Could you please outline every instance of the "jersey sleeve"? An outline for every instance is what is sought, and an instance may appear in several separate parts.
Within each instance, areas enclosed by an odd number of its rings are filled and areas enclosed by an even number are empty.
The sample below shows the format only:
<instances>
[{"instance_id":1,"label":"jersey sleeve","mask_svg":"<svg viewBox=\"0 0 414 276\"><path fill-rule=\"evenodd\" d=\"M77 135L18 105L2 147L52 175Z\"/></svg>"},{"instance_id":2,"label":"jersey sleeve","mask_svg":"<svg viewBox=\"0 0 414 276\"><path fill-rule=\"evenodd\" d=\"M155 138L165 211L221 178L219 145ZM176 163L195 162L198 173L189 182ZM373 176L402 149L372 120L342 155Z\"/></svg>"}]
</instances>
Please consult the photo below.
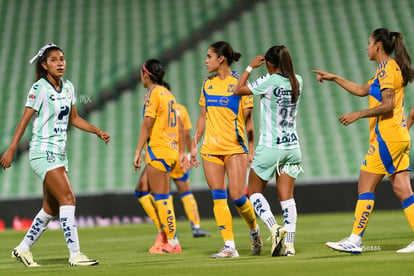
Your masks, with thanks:
<instances>
[{"instance_id":1,"label":"jersey sleeve","mask_svg":"<svg viewBox=\"0 0 414 276\"><path fill-rule=\"evenodd\" d=\"M254 102L253 95L249 95L247 96L242 96L242 101L241 99L242 105L242 109L249 108L253 107L254 106Z\"/></svg>"},{"instance_id":2,"label":"jersey sleeve","mask_svg":"<svg viewBox=\"0 0 414 276\"><path fill-rule=\"evenodd\" d=\"M43 102L43 98L45 97L46 92L39 83L35 83L31 88L29 91L26 102L25 106L33 109L38 112L41 107Z\"/></svg>"},{"instance_id":3,"label":"jersey sleeve","mask_svg":"<svg viewBox=\"0 0 414 276\"><path fill-rule=\"evenodd\" d=\"M388 88L395 89L395 84L394 86L395 80L395 76L394 72L398 69L395 67L395 63L388 62L386 66L378 72L378 78L381 92L384 89Z\"/></svg>"},{"instance_id":4,"label":"jersey sleeve","mask_svg":"<svg viewBox=\"0 0 414 276\"><path fill-rule=\"evenodd\" d=\"M160 102L159 94L154 88L154 91L147 93L144 105L145 105L144 110L144 117L150 117L154 118L156 117Z\"/></svg>"},{"instance_id":5,"label":"jersey sleeve","mask_svg":"<svg viewBox=\"0 0 414 276\"><path fill-rule=\"evenodd\" d=\"M199 100L199 105L202 106L206 106L206 102L204 92L206 84L207 79L205 79L202 86L201 91L201 92Z\"/></svg>"},{"instance_id":6,"label":"jersey sleeve","mask_svg":"<svg viewBox=\"0 0 414 276\"><path fill-rule=\"evenodd\" d=\"M251 91L252 91L253 95L266 94L268 90L266 89L269 87L267 83L268 80L270 75L268 74L264 76L263 76L256 80L251 83L248 83L247 85Z\"/></svg>"},{"instance_id":7,"label":"jersey sleeve","mask_svg":"<svg viewBox=\"0 0 414 276\"><path fill-rule=\"evenodd\" d=\"M70 87L72 92L71 95L71 105L75 105L76 103L77 97L76 99L76 94L75 89L72 83L68 81Z\"/></svg>"}]
</instances>

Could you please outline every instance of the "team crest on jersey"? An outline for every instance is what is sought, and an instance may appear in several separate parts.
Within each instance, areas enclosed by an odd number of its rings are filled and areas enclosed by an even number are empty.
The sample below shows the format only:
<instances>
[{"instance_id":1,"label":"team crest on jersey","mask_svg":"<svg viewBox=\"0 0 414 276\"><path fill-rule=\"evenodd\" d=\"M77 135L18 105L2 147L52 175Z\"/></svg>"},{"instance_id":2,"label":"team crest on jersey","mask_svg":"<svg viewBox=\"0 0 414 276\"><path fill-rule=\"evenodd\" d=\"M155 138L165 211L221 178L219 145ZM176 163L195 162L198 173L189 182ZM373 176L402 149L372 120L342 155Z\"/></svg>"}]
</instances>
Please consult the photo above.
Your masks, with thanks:
<instances>
[{"instance_id":1,"label":"team crest on jersey","mask_svg":"<svg viewBox=\"0 0 414 276\"><path fill-rule=\"evenodd\" d=\"M234 93L235 85L234 84L230 84L229 83L227 92L232 93Z\"/></svg>"},{"instance_id":2,"label":"team crest on jersey","mask_svg":"<svg viewBox=\"0 0 414 276\"><path fill-rule=\"evenodd\" d=\"M66 87L65 90L65 92L68 98L72 97L71 96L71 93L69 88Z\"/></svg>"},{"instance_id":3,"label":"team crest on jersey","mask_svg":"<svg viewBox=\"0 0 414 276\"><path fill-rule=\"evenodd\" d=\"M47 160L50 164L51 163L55 162L55 157L53 153L54 152L48 151L46 151L47 155Z\"/></svg>"}]
</instances>

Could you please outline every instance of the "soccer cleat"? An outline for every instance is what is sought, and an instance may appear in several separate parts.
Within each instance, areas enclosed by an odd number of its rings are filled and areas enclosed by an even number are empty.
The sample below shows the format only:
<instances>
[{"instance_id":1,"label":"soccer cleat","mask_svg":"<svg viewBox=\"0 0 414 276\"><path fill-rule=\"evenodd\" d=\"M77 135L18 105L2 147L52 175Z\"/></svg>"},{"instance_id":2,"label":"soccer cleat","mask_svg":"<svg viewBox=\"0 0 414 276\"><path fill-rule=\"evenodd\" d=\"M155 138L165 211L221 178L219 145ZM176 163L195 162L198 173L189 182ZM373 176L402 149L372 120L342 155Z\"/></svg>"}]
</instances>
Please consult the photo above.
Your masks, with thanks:
<instances>
[{"instance_id":1,"label":"soccer cleat","mask_svg":"<svg viewBox=\"0 0 414 276\"><path fill-rule=\"evenodd\" d=\"M34 262L32 254L30 251L21 251L16 248L15 247L12 251L12 258L14 258L20 261L27 267L39 267L40 265L35 262Z\"/></svg>"},{"instance_id":2,"label":"soccer cleat","mask_svg":"<svg viewBox=\"0 0 414 276\"><path fill-rule=\"evenodd\" d=\"M271 237L272 241L271 254L273 257L278 256L282 248L282 242L287 232L285 228L281 226L277 225L273 225L271 231Z\"/></svg>"},{"instance_id":3,"label":"soccer cleat","mask_svg":"<svg viewBox=\"0 0 414 276\"><path fill-rule=\"evenodd\" d=\"M252 255L260 255L263 247L262 241L260 233L260 229L258 225L257 228L256 232L252 233L250 233L251 245L251 249Z\"/></svg>"},{"instance_id":4,"label":"soccer cleat","mask_svg":"<svg viewBox=\"0 0 414 276\"><path fill-rule=\"evenodd\" d=\"M348 239L350 238L345 238L338 242L327 242L326 245L334 250L341 252L349 253L354 254L360 254L362 251L362 244L356 244L353 242Z\"/></svg>"},{"instance_id":5,"label":"soccer cleat","mask_svg":"<svg viewBox=\"0 0 414 276\"><path fill-rule=\"evenodd\" d=\"M395 252L399 253L413 253L414 251L414 241L410 243L407 247L400 249Z\"/></svg>"},{"instance_id":6,"label":"soccer cleat","mask_svg":"<svg viewBox=\"0 0 414 276\"><path fill-rule=\"evenodd\" d=\"M178 254L176 253L181 253L182 251L180 244L178 243L174 246L173 246L169 243L168 242L161 248L164 253L173 253Z\"/></svg>"},{"instance_id":7,"label":"soccer cleat","mask_svg":"<svg viewBox=\"0 0 414 276\"><path fill-rule=\"evenodd\" d=\"M226 246L222 248L218 253L211 255L211 258L230 258L239 257L239 256L238 252L236 248L231 248Z\"/></svg>"},{"instance_id":8,"label":"soccer cleat","mask_svg":"<svg viewBox=\"0 0 414 276\"><path fill-rule=\"evenodd\" d=\"M99 262L96 260L90 259L85 255L82 253L78 253L77 255L72 258L70 258L68 262L70 266L88 266L97 265Z\"/></svg>"},{"instance_id":9,"label":"soccer cleat","mask_svg":"<svg viewBox=\"0 0 414 276\"><path fill-rule=\"evenodd\" d=\"M149 253L154 254L162 254L161 249L164 245L164 244L168 243L168 241L166 237L166 235L164 231L162 231L158 233L157 237L153 246L149 249Z\"/></svg>"},{"instance_id":10,"label":"soccer cleat","mask_svg":"<svg viewBox=\"0 0 414 276\"><path fill-rule=\"evenodd\" d=\"M211 234L210 233L205 231L200 228L193 228L192 231L193 237L197 238L198 237L202 237L211 236Z\"/></svg>"},{"instance_id":11,"label":"soccer cleat","mask_svg":"<svg viewBox=\"0 0 414 276\"><path fill-rule=\"evenodd\" d=\"M180 244L178 243L174 246L167 242L168 243L163 244L161 247L155 248L149 252L152 254L162 254L173 253L177 254L182 252L182 250Z\"/></svg>"},{"instance_id":12,"label":"soccer cleat","mask_svg":"<svg viewBox=\"0 0 414 276\"><path fill-rule=\"evenodd\" d=\"M295 249L293 243L285 243L282 247L282 249L280 251L279 256L294 256L295 254Z\"/></svg>"}]
</instances>

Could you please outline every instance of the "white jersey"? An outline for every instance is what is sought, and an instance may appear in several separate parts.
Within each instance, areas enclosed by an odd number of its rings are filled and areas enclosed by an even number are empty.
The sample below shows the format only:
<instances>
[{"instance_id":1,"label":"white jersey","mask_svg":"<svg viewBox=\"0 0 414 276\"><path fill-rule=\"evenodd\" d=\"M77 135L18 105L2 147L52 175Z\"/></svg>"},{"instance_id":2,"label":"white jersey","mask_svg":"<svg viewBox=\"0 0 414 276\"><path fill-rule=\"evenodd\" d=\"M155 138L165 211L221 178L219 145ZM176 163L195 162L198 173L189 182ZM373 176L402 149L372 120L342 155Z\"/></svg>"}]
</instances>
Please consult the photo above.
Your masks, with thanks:
<instances>
[{"instance_id":1,"label":"white jersey","mask_svg":"<svg viewBox=\"0 0 414 276\"><path fill-rule=\"evenodd\" d=\"M30 150L47 151L59 154L65 154L66 149L67 131L70 111L76 100L74 88L70 81L62 79L61 91L57 91L51 83L46 78L42 78L35 82L27 95L26 107L30 107L36 111L33 122L32 136L30 146Z\"/></svg>"},{"instance_id":2,"label":"white jersey","mask_svg":"<svg viewBox=\"0 0 414 276\"><path fill-rule=\"evenodd\" d=\"M299 98L302 90L303 82L301 76L297 75L296 76L300 86L298 98L295 104L291 102L291 85L289 80L287 77L280 74L268 74L247 85L254 95L260 95L261 111L259 145L263 145L270 148L283 149L295 149L300 147L299 140L296 129L296 123L297 107L299 103Z\"/></svg>"}]
</instances>

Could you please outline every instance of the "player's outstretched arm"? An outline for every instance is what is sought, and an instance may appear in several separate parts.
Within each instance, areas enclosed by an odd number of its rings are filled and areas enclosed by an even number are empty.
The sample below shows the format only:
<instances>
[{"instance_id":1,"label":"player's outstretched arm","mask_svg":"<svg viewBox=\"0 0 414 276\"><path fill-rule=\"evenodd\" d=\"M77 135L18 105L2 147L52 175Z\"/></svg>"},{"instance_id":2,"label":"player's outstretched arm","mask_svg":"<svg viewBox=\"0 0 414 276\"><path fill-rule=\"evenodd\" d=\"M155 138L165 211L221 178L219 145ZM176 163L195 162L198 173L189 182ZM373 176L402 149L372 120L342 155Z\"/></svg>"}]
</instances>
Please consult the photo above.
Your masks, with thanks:
<instances>
[{"instance_id":1,"label":"player's outstretched arm","mask_svg":"<svg viewBox=\"0 0 414 276\"><path fill-rule=\"evenodd\" d=\"M3 155L0 160L0 165L5 169L10 167L16 150L19 142L25 131L35 111L34 109L27 107L26 107L22 116L17 126L15 131L11 142L8 148Z\"/></svg>"}]
</instances>

